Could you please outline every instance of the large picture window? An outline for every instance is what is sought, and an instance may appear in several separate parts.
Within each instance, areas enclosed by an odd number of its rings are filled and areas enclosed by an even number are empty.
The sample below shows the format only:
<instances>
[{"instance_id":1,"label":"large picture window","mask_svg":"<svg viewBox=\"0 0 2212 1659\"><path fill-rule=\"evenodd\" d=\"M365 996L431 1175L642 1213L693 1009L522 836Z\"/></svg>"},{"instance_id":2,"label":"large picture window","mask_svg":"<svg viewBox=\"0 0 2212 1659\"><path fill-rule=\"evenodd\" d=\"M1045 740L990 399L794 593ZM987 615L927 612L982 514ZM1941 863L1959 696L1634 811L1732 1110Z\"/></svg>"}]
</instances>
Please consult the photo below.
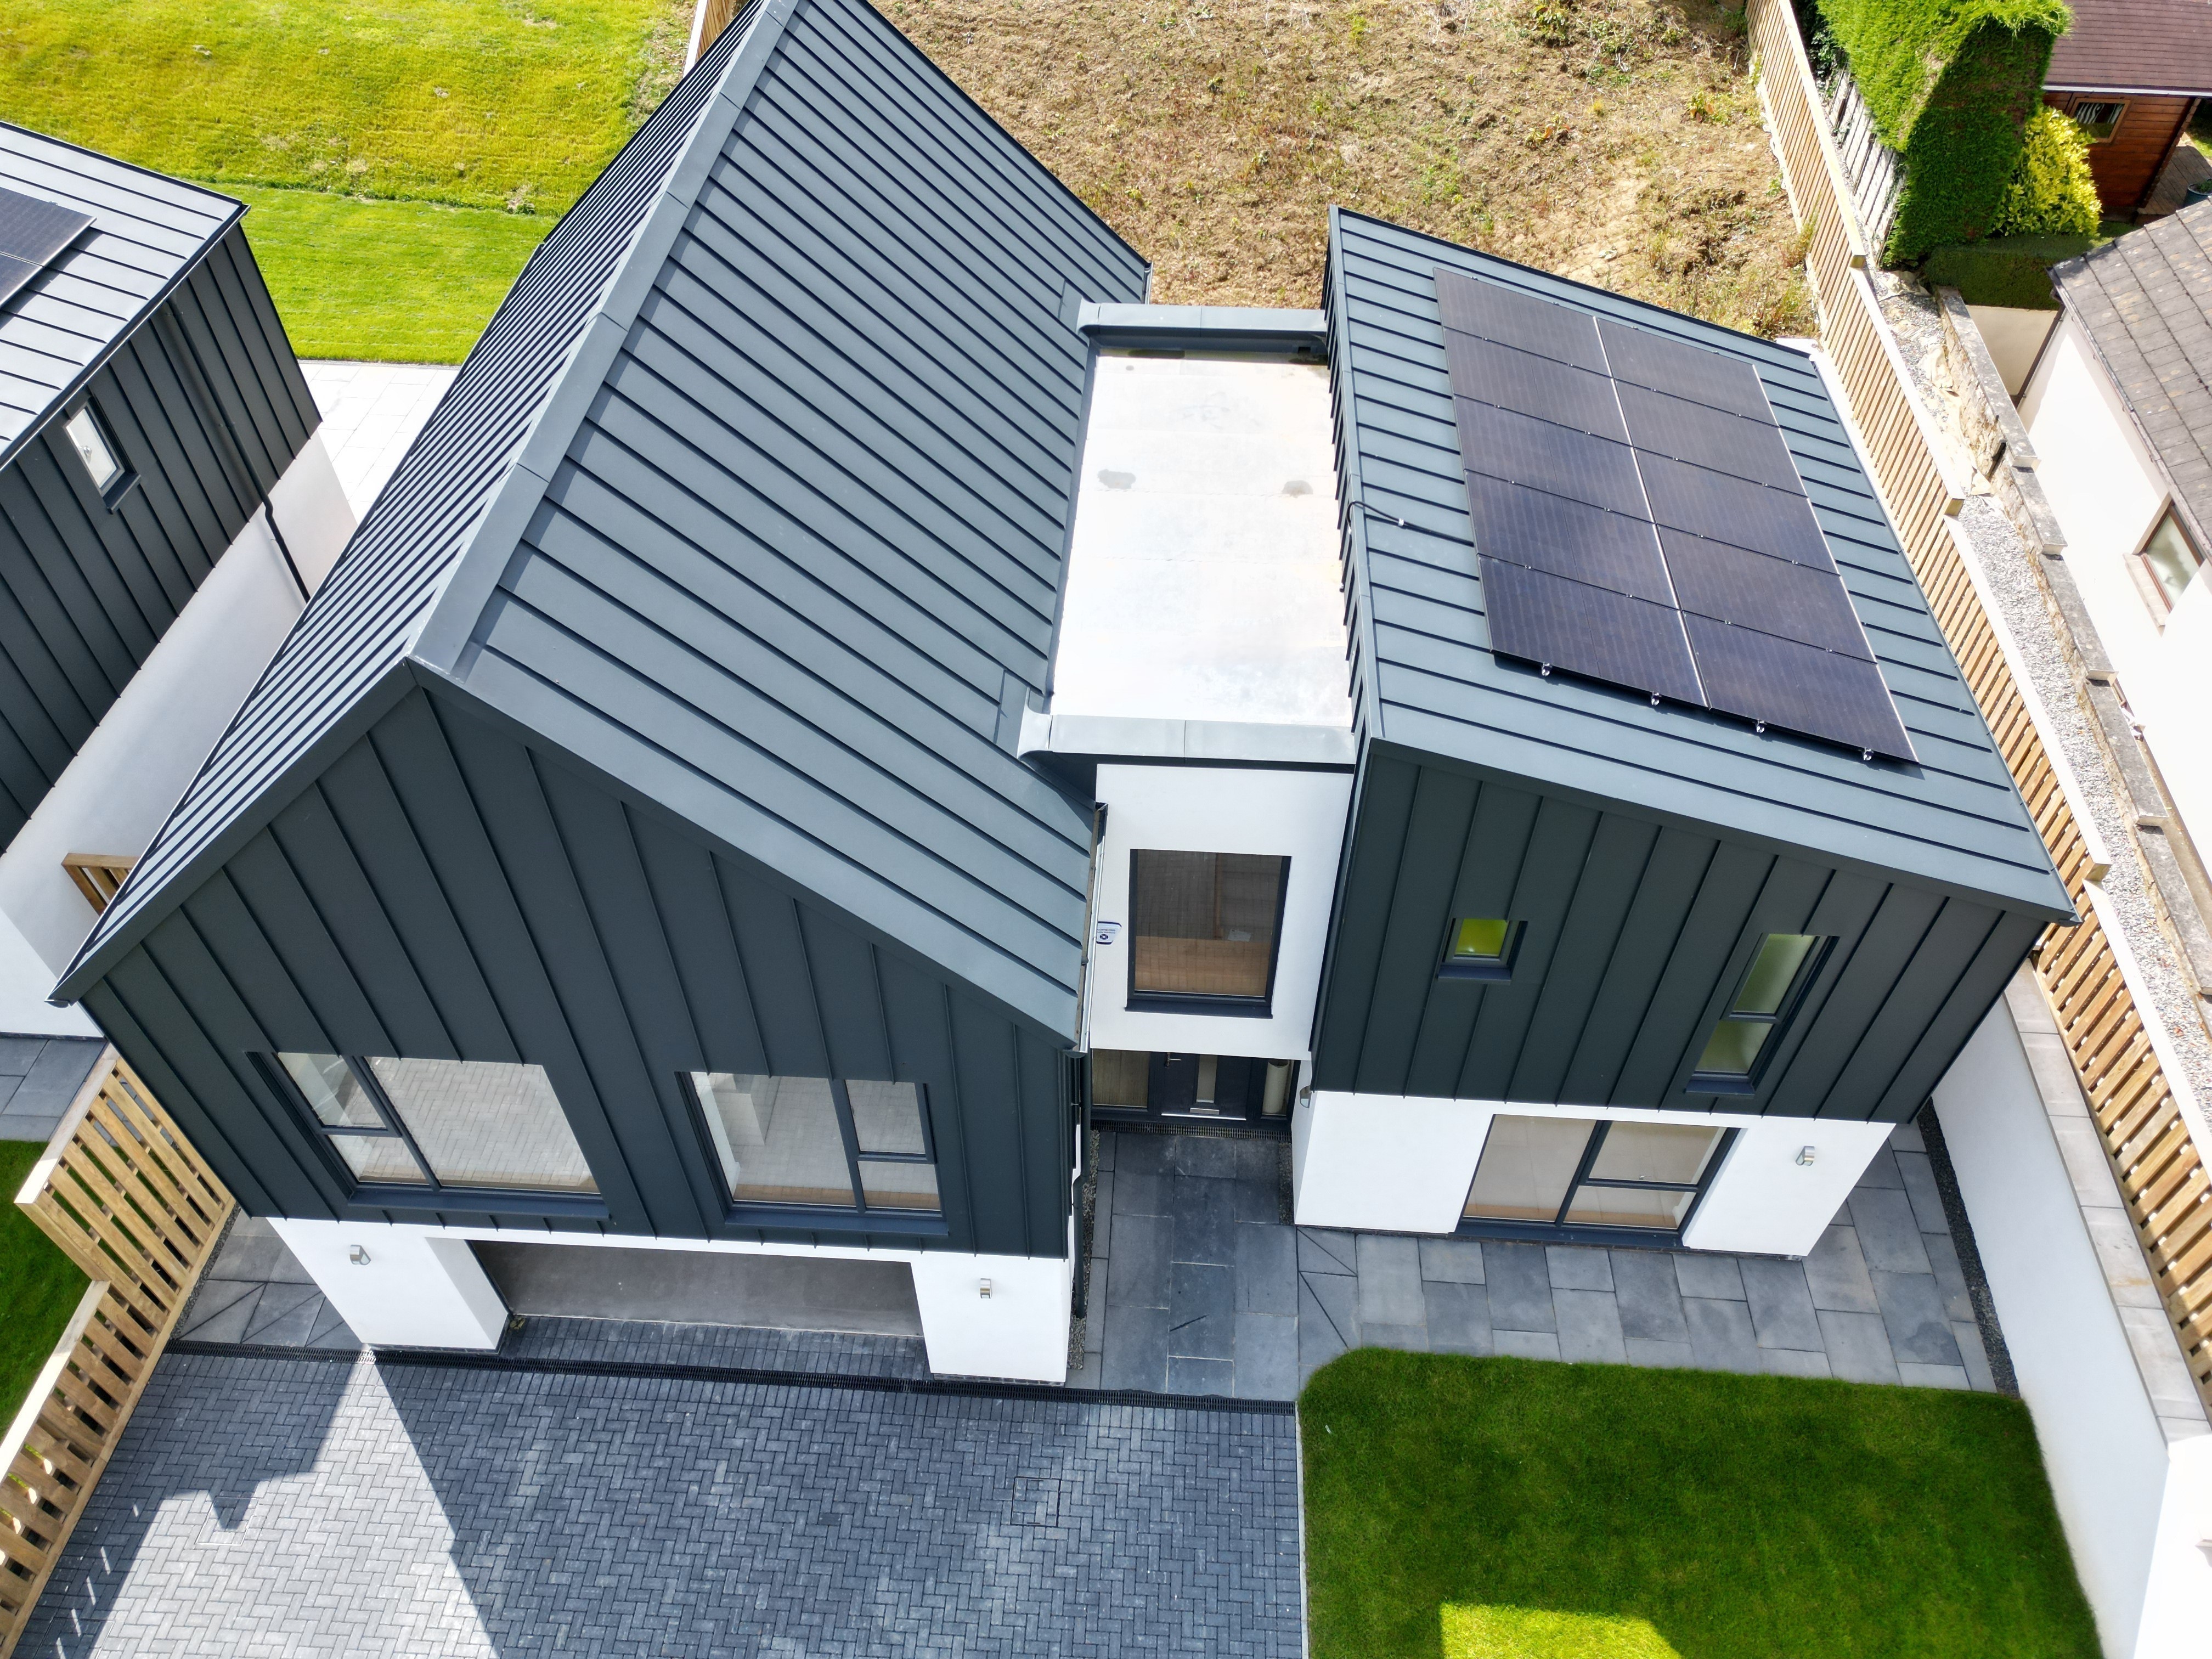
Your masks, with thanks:
<instances>
[{"instance_id":1,"label":"large picture window","mask_svg":"<svg viewBox=\"0 0 2212 1659\"><path fill-rule=\"evenodd\" d=\"M915 1084L726 1073L693 1073L689 1079L732 1205L936 1215L940 1211L933 1153L921 1090Z\"/></svg>"},{"instance_id":2,"label":"large picture window","mask_svg":"<svg viewBox=\"0 0 2212 1659\"><path fill-rule=\"evenodd\" d=\"M1269 1005L1289 859L1284 856L1138 849L1131 854L1131 972L1129 1006L1186 1012L1265 1013Z\"/></svg>"},{"instance_id":3,"label":"large picture window","mask_svg":"<svg viewBox=\"0 0 2212 1659\"><path fill-rule=\"evenodd\" d=\"M1735 1131L1694 1122L1677 1124L1565 1119L1500 1113L1493 1118L1462 1213L1468 1222L1553 1229L1610 1229L1673 1234L1683 1228L1717 1167Z\"/></svg>"},{"instance_id":4,"label":"large picture window","mask_svg":"<svg viewBox=\"0 0 2212 1659\"><path fill-rule=\"evenodd\" d=\"M597 1194L595 1182L544 1069L535 1065L283 1052L276 1064L340 1161L358 1183L446 1190L520 1190L574 1197Z\"/></svg>"}]
</instances>

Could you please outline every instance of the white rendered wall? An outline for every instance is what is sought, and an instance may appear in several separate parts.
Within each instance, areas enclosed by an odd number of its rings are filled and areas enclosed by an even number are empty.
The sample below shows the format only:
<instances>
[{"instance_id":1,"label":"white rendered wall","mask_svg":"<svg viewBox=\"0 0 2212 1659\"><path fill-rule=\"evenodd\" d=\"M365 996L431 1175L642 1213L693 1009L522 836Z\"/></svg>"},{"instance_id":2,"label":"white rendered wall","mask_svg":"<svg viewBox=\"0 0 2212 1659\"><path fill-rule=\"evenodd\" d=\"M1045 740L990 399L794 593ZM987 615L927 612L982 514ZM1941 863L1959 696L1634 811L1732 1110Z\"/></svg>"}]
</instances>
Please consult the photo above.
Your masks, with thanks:
<instances>
[{"instance_id":1,"label":"white rendered wall","mask_svg":"<svg viewBox=\"0 0 2212 1659\"><path fill-rule=\"evenodd\" d=\"M356 1334L372 1346L426 1346L489 1349L496 1346L507 1310L467 1246L470 1240L567 1246L804 1256L906 1263L911 1267L929 1363L938 1374L1052 1382L1066 1382L1073 1284L1069 1260L963 1253L552 1233L272 1218L273 1226ZM356 1244L368 1252L366 1263L349 1259Z\"/></svg>"},{"instance_id":2,"label":"white rendered wall","mask_svg":"<svg viewBox=\"0 0 2212 1659\"><path fill-rule=\"evenodd\" d=\"M1492 1118L1500 1113L1587 1121L1703 1122L1741 1130L1693 1216L1682 1242L1689 1249L1784 1255L1808 1255L1890 1132L1890 1126L1849 1122L1368 1095L1317 1091L1301 1099L1293 1123L1294 1214L1299 1225L1443 1235L1455 1231ZM1816 1149L1809 1166L1795 1161L1808 1145Z\"/></svg>"},{"instance_id":3,"label":"white rendered wall","mask_svg":"<svg viewBox=\"0 0 2212 1659\"><path fill-rule=\"evenodd\" d=\"M141 854L302 610L301 591L258 512L224 554L0 858L0 911L46 970L40 1002L93 924L95 913L61 866L64 855L75 853ZM353 528L353 517L319 435L311 438L270 498L285 540L311 586L327 572ZM0 1030L37 1031L35 1010L20 1004L9 981L0 978Z\"/></svg>"},{"instance_id":4,"label":"white rendered wall","mask_svg":"<svg viewBox=\"0 0 2212 1659\"><path fill-rule=\"evenodd\" d=\"M2177 1411L2164 1425L2132 1347L2081 1196L2117 1210L2117 1194L2092 1132L2084 1146L2090 1158L2070 1171L2011 1011L2000 1001L1935 1091L1935 1105L2018 1381L2033 1419L2063 1528L2110 1659L2202 1659L2212 1643L2212 1565L2199 1546L2212 1536L2212 1438ZM2124 1252L2148 1295L2150 1318L2164 1322L2122 1213L2106 1249ZM2172 1365L2188 1382L2176 1349ZM2069 1068L2057 1081L2073 1091Z\"/></svg>"},{"instance_id":5,"label":"white rendered wall","mask_svg":"<svg viewBox=\"0 0 2212 1659\"><path fill-rule=\"evenodd\" d=\"M2127 410L2070 313L2057 329L2021 405L2039 458L2037 475L2066 539L2065 561L2184 822L2199 840L2212 839L2212 741L2203 713L2212 695L2212 580L2199 575L2169 614L2148 591L2136 554L2167 506L2167 489Z\"/></svg>"},{"instance_id":6,"label":"white rendered wall","mask_svg":"<svg viewBox=\"0 0 2212 1659\"><path fill-rule=\"evenodd\" d=\"M1087 1010L1091 1048L1225 1054L1302 1060L1307 1057L1336 873L1347 820L1352 779L1349 772L1279 771L1247 768L1101 764L1097 796L1109 809L1101 849L1097 917L1120 925L1115 943L1094 946ZM1266 1018L1134 1012L1127 1007L1130 974L1129 882L1133 849L1286 855L1290 861L1270 1013Z\"/></svg>"}]
</instances>

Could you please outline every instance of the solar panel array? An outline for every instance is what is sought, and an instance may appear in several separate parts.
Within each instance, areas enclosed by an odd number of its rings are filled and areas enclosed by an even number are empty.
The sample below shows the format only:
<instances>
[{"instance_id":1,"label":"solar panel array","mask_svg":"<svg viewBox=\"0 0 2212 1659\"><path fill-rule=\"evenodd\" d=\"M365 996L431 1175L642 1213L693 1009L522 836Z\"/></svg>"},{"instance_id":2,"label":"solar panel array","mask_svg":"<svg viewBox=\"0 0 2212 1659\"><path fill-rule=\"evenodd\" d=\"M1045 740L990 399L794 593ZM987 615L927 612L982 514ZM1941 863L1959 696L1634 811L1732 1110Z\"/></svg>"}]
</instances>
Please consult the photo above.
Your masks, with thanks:
<instances>
[{"instance_id":1,"label":"solar panel array","mask_svg":"<svg viewBox=\"0 0 2212 1659\"><path fill-rule=\"evenodd\" d=\"M1755 370L1739 359L1440 268L1435 277L1493 651L1589 678L1908 761L1914 754Z\"/></svg>"},{"instance_id":2,"label":"solar panel array","mask_svg":"<svg viewBox=\"0 0 2212 1659\"><path fill-rule=\"evenodd\" d=\"M94 221L89 215L11 191L0 188L0 305L3 305L58 257Z\"/></svg>"}]
</instances>

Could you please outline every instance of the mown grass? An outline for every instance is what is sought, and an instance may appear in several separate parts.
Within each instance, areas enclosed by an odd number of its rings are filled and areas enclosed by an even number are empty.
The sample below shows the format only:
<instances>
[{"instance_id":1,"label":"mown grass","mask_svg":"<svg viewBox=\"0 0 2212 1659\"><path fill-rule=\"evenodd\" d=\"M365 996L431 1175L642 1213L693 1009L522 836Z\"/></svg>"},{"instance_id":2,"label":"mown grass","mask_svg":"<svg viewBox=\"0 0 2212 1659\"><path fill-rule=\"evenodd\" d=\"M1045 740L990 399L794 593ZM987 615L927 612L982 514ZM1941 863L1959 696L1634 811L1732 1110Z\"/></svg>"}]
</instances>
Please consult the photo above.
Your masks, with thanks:
<instances>
[{"instance_id":1,"label":"mown grass","mask_svg":"<svg viewBox=\"0 0 2212 1659\"><path fill-rule=\"evenodd\" d=\"M32 1167L46 1149L40 1143L0 1141L0 1433L12 1419L82 1296L88 1280L45 1236L12 1201Z\"/></svg>"},{"instance_id":2,"label":"mown grass","mask_svg":"<svg viewBox=\"0 0 2212 1659\"><path fill-rule=\"evenodd\" d=\"M2094 1659L2099 1645L2057 1521L2027 1414L2020 1401L1984 1395L1790 1379L1357 1350L1316 1373L1300 1402L1314 1659Z\"/></svg>"}]
</instances>

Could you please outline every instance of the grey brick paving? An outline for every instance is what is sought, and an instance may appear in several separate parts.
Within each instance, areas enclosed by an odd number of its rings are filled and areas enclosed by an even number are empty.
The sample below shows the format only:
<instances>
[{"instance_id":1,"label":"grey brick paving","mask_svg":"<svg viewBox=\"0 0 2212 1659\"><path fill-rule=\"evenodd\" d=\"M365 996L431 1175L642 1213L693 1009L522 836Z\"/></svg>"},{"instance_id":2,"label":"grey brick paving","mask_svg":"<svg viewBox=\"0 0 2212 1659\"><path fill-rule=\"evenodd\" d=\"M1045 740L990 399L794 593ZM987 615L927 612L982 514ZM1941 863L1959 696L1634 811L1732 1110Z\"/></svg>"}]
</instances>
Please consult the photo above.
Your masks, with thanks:
<instances>
[{"instance_id":1,"label":"grey brick paving","mask_svg":"<svg viewBox=\"0 0 2212 1659\"><path fill-rule=\"evenodd\" d=\"M1294 1659L1300 1650L1295 1448L1291 1419L1243 1412L763 1384L501 1372L334 1360L180 1354L164 1360L33 1618L20 1652L67 1659L89 1655L519 1656L526 1654L1117 1656L1140 1652Z\"/></svg>"}]
</instances>

